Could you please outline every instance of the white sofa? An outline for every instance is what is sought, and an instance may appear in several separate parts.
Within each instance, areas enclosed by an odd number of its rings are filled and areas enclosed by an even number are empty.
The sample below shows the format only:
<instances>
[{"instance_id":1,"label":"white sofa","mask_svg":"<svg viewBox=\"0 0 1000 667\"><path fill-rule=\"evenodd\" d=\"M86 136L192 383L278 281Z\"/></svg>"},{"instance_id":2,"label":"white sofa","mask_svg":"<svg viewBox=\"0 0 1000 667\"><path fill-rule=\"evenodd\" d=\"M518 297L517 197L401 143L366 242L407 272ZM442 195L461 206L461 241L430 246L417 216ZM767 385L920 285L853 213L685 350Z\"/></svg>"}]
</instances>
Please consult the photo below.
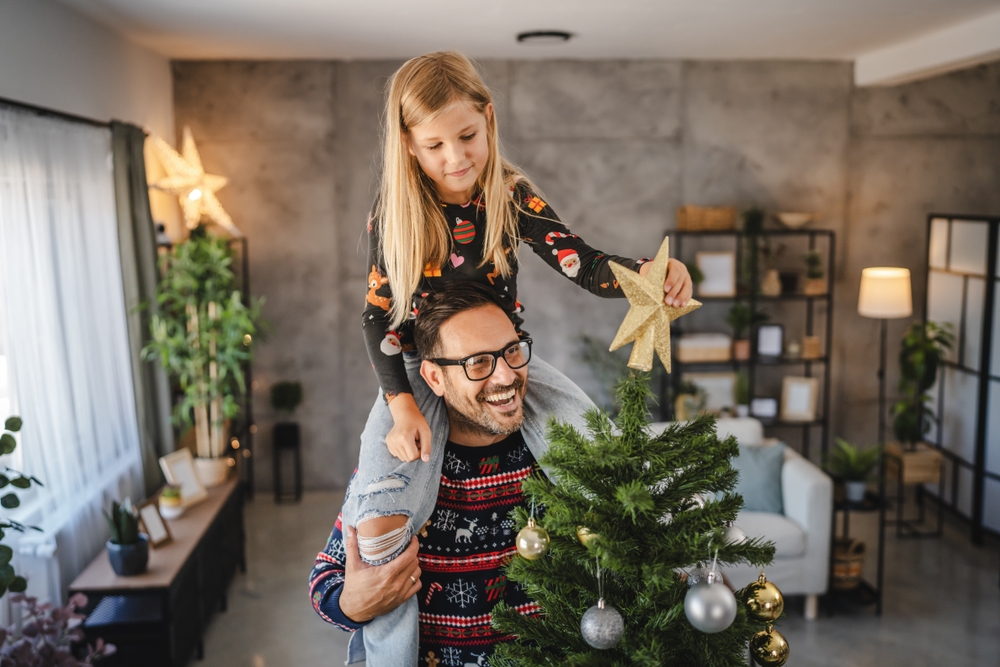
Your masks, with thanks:
<instances>
[{"instance_id":1,"label":"white sofa","mask_svg":"<svg viewBox=\"0 0 1000 667\"><path fill-rule=\"evenodd\" d=\"M829 476L817 466L786 445L781 475L784 514L743 510L737 517L736 525L751 537L763 537L774 542L776 550L774 562L765 569L767 577L787 596L806 595L805 616L809 619L815 618L818 610L818 597L827 591L833 506L833 483ZM741 446L776 446L777 440L764 438L762 425L758 420L751 418L718 419L717 430L720 439L733 435ZM731 585L739 589L757 578L760 570L747 565L725 567L724 572ZM662 430L668 423L652 424L654 430Z\"/></svg>"}]
</instances>

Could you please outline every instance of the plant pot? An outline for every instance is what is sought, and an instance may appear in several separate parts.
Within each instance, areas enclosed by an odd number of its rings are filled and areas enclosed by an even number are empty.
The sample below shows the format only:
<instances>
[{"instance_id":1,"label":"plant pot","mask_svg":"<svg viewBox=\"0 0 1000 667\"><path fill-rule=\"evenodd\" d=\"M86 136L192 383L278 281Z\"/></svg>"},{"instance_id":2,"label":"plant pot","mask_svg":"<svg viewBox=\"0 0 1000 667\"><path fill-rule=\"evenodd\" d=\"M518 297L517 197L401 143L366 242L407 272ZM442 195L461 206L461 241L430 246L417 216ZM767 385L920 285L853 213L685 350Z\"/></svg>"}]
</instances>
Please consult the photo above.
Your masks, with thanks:
<instances>
[{"instance_id":1,"label":"plant pot","mask_svg":"<svg viewBox=\"0 0 1000 667\"><path fill-rule=\"evenodd\" d=\"M837 590L850 590L855 588L860 584L862 576L865 556L865 546L863 542L847 537L839 537L834 540L832 571L832 587Z\"/></svg>"},{"instance_id":2,"label":"plant pot","mask_svg":"<svg viewBox=\"0 0 1000 667\"><path fill-rule=\"evenodd\" d=\"M845 492L845 498L847 502L856 503L862 503L864 500L866 488L866 484L864 481L850 480L845 480L844 484Z\"/></svg>"},{"instance_id":3,"label":"plant pot","mask_svg":"<svg viewBox=\"0 0 1000 667\"><path fill-rule=\"evenodd\" d=\"M180 505L164 505L161 501L159 505L159 510L162 518L166 520L171 520L179 518L184 514L184 507Z\"/></svg>"},{"instance_id":4,"label":"plant pot","mask_svg":"<svg viewBox=\"0 0 1000 667\"><path fill-rule=\"evenodd\" d=\"M146 534L140 534L138 542L126 545L116 544L108 540L106 546L109 559L113 571L119 576L131 576L140 574L146 571L149 554L148 540Z\"/></svg>"},{"instance_id":5,"label":"plant pot","mask_svg":"<svg viewBox=\"0 0 1000 667\"><path fill-rule=\"evenodd\" d=\"M194 460L195 471L198 478L204 487L209 488L220 485L225 482L229 474L230 467L229 459L225 458L206 458L196 457Z\"/></svg>"},{"instance_id":6,"label":"plant pot","mask_svg":"<svg viewBox=\"0 0 1000 667\"><path fill-rule=\"evenodd\" d=\"M782 287L779 272L775 269L768 269L765 273L760 285L760 291L762 295L774 297L782 294Z\"/></svg>"},{"instance_id":7,"label":"plant pot","mask_svg":"<svg viewBox=\"0 0 1000 667\"><path fill-rule=\"evenodd\" d=\"M936 483L940 481L943 456L939 451L924 443L917 443L913 449L909 449L904 445L893 442L886 445L886 474L891 479L900 479L904 485L928 483Z\"/></svg>"},{"instance_id":8,"label":"plant pot","mask_svg":"<svg viewBox=\"0 0 1000 667\"><path fill-rule=\"evenodd\" d=\"M749 360L751 351L750 339L733 340L733 357L735 360L744 361Z\"/></svg>"},{"instance_id":9,"label":"plant pot","mask_svg":"<svg viewBox=\"0 0 1000 667\"><path fill-rule=\"evenodd\" d=\"M742 418L749 417L749 404L736 404L736 413L737 417Z\"/></svg>"},{"instance_id":10,"label":"plant pot","mask_svg":"<svg viewBox=\"0 0 1000 667\"><path fill-rule=\"evenodd\" d=\"M827 292L826 278L805 278L803 285L803 294L810 296L818 296L825 295Z\"/></svg>"}]
</instances>

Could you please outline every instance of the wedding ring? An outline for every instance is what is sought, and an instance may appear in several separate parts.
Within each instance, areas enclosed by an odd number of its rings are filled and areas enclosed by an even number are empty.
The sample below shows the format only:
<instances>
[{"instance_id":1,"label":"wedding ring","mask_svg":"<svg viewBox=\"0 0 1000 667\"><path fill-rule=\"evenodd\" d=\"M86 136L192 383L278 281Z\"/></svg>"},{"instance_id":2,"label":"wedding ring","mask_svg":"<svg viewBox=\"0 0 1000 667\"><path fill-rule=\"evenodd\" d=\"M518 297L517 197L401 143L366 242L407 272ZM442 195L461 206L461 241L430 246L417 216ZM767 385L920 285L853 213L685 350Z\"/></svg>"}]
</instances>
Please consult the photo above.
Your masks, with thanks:
<instances>
[{"instance_id":1,"label":"wedding ring","mask_svg":"<svg viewBox=\"0 0 1000 667\"><path fill-rule=\"evenodd\" d=\"M416 584L416 579L411 575L409 575L409 579L410 579L412 583Z\"/></svg>"}]
</instances>

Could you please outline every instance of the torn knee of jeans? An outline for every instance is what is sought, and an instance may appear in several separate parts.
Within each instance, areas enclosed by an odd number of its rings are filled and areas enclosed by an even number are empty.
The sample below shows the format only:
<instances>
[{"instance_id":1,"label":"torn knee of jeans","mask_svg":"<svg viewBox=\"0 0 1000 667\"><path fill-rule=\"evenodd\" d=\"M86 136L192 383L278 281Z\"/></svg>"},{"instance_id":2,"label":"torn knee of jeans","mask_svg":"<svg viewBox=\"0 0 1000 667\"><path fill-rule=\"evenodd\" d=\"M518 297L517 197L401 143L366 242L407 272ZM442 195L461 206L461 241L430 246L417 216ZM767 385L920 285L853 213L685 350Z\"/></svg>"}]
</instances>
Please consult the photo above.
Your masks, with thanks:
<instances>
[{"instance_id":1,"label":"torn knee of jeans","mask_svg":"<svg viewBox=\"0 0 1000 667\"><path fill-rule=\"evenodd\" d=\"M411 535L410 521L411 513L405 512L372 512L364 516L358 523L359 525L365 521L380 517L397 515L406 517L406 522L401 526L382 535L371 537L366 537L359 534L357 538L359 553L363 561L370 565L381 565L392 560L404 550L409 542Z\"/></svg>"},{"instance_id":2,"label":"torn knee of jeans","mask_svg":"<svg viewBox=\"0 0 1000 667\"><path fill-rule=\"evenodd\" d=\"M368 484L358 495L363 497L405 489L408 485L410 480L408 476L397 473L391 473Z\"/></svg>"}]
</instances>

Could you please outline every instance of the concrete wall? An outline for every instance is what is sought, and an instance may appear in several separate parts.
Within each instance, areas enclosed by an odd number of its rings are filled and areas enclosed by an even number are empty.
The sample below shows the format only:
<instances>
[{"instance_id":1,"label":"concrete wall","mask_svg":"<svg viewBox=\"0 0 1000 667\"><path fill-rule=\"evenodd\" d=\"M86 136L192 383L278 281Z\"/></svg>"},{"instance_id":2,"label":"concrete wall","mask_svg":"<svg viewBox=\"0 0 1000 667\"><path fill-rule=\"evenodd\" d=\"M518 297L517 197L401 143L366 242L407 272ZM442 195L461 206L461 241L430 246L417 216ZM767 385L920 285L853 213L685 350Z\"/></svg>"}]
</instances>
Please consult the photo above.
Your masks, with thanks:
<instances>
[{"instance_id":1,"label":"concrete wall","mask_svg":"<svg viewBox=\"0 0 1000 667\"><path fill-rule=\"evenodd\" d=\"M1000 208L1000 64L897 88L854 90L850 64L825 62L499 61L482 63L485 75L496 95L502 135L509 154L538 183L557 212L594 246L633 257L653 254L680 203L761 205L772 210L814 210L823 216L818 226L838 233L833 409L834 433L864 442L875 440L877 324L855 315L860 268L878 263L908 266L920 277L924 251L924 218L932 210L996 213ZM191 125L208 169L232 179L219 197L249 238L254 291L269 297L265 311L274 328L257 361L258 482L270 483L268 386L279 379L302 379L308 398L298 417L303 426L308 487L344 486L355 464L358 438L378 390L365 353L358 322L366 274L362 232L377 180L378 119L383 86L397 62L303 62L257 63L179 62L174 65L177 128ZM576 360L579 333L610 341L627 307L624 302L597 301L531 257L524 258L519 292L537 351L591 391L598 389L592 374ZM692 328L719 328L724 306L708 306L689 317ZM802 249L789 247L784 263L801 270ZM764 386L775 386L780 377L763 378ZM893 340L906 323L893 323ZM923 303L919 278L914 300ZM797 443L796 433L775 432ZM801 326L788 332L800 338Z\"/></svg>"}]
</instances>

